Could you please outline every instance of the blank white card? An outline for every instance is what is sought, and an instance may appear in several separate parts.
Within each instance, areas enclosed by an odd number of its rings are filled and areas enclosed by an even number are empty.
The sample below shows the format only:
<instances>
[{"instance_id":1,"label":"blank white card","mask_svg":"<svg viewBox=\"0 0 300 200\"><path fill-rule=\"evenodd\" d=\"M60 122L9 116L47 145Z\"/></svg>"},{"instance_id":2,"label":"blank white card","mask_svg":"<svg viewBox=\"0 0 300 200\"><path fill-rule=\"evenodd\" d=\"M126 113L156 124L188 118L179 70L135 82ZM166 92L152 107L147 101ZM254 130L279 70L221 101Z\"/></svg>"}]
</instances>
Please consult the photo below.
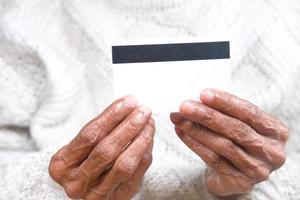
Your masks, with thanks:
<instances>
[{"instance_id":1,"label":"blank white card","mask_svg":"<svg viewBox=\"0 0 300 200\"><path fill-rule=\"evenodd\" d=\"M163 112L174 112L178 111L180 105L184 100L191 99L199 100L200 93L206 88L216 88L225 90L229 88L231 76L230 51L230 41L207 41L185 42L149 43L144 41L137 44L130 43L126 44L112 46L112 58L114 78L114 93L116 98L129 94L136 96L140 104L148 106L156 113Z\"/></svg>"}]
</instances>

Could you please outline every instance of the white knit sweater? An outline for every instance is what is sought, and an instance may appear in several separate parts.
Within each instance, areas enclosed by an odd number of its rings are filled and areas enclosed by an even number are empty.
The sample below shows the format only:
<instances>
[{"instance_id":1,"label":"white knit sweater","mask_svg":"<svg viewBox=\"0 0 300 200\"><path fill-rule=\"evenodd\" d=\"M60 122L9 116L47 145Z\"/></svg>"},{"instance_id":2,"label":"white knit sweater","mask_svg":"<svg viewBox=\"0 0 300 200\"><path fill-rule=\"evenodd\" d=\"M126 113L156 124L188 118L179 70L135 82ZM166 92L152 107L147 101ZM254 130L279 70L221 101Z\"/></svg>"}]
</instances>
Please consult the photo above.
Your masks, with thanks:
<instances>
[{"instance_id":1,"label":"white knit sweater","mask_svg":"<svg viewBox=\"0 0 300 200\"><path fill-rule=\"evenodd\" d=\"M235 46L232 53L232 59L234 67L233 80L235 94L250 100L288 123L291 135L287 150L288 158L286 163L282 168L271 175L270 180L257 185L251 193L239 199L300 199L300 147L298 143L300 139L299 129L300 99L299 91L300 65L300 0L272 0L268 1L254 0L221 1L215 0L91 0L0 0L0 196L0 200L27 199L33 200L50 199L66 199L63 190L52 181L47 172L49 159L56 150L76 135L82 126L112 101L112 73L109 48L110 41L117 39L184 37L201 36L211 34L230 34ZM159 120L154 149L154 161L147 173L140 191L136 196L137 199L210 199L218 199L206 191L203 176L205 169L205 164L177 139L169 122Z\"/></svg>"}]
</instances>

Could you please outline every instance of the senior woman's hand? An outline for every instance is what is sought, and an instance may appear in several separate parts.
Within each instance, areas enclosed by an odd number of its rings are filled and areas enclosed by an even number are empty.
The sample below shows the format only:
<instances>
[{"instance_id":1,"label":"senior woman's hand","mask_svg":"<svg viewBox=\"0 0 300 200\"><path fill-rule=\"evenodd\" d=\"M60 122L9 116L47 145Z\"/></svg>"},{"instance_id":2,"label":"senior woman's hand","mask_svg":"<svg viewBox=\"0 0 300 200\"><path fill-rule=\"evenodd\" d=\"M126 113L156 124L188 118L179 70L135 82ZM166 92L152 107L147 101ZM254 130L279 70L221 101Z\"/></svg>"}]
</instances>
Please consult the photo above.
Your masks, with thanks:
<instances>
[{"instance_id":1,"label":"senior woman's hand","mask_svg":"<svg viewBox=\"0 0 300 200\"><path fill-rule=\"evenodd\" d=\"M247 101L225 92L211 89L206 89L201 95L200 101L187 101L182 104L180 108L180 113L171 113L171 120L175 125L176 132L183 142L205 161L209 167L206 174L206 184L209 191L219 196L226 196L245 193L249 192L255 184L267 180L270 173L283 165L285 161L284 147L288 137L288 129L280 120L264 112L256 106Z\"/></svg>"},{"instance_id":2,"label":"senior woman's hand","mask_svg":"<svg viewBox=\"0 0 300 200\"><path fill-rule=\"evenodd\" d=\"M94 119L84 126L80 132L72 141L57 152L52 158L49 167L49 172L53 179L63 187L68 196L74 199L99 200L123 200L130 199L137 191L142 178L145 172L150 165L152 160L152 153L153 139L155 128L154 122L151 116L151 112L147 107L138 106L136 101L132 96L128 96L116 101L110 106L99 116Z\"/></svg>"}]
</instances>

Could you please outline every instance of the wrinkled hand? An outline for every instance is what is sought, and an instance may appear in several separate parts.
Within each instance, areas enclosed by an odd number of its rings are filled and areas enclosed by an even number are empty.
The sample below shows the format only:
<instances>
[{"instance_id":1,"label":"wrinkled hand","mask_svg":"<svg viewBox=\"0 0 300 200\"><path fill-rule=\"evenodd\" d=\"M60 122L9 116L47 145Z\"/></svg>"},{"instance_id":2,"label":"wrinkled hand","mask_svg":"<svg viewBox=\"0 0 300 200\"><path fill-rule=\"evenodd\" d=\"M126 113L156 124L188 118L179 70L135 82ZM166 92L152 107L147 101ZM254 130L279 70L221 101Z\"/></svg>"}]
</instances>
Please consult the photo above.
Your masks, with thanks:
<instances>
[{"instance_id":1,"label":"wrinkled hand","mask_svg":"<svg viewBox=\"0 0 300 200\"><path fill-rule=\"evenodd\" d=\"M99 200L123 200L130 199L137 191L142 178L145 172L150 165L152 160L152 153L153 139L155 128L154 122L151 116L151 111L144 107L137 107L137 102L133 97L128 96L116 101L110 106L99 116L94 119L84 126L80 132L72 141L57 152L52 158L49 167L49 172L53 179L63 187L68 196L74 199Z\"/></svg>"},{"instance_id":2,"label":"wrinkled hand","mask_svg":"<svg viewBox=\"0 0 300 200\"><path fill-rule=\"evenodd\" d=\"M245 193L249 192L255 184L267 180L270 173L283 165L285 161L284 147L288 137L288 129L281 121L267 114L254 105L246 101L227 93L211 89L207 89L201 95L201 101L187 101L182 104L180 108L180 113L171 113L171 120L175 125L176 132L183 142L205 161L209 167L206 174L206 184L209 191L219 196L226 196Z\"/></svg>"}]
</instances>

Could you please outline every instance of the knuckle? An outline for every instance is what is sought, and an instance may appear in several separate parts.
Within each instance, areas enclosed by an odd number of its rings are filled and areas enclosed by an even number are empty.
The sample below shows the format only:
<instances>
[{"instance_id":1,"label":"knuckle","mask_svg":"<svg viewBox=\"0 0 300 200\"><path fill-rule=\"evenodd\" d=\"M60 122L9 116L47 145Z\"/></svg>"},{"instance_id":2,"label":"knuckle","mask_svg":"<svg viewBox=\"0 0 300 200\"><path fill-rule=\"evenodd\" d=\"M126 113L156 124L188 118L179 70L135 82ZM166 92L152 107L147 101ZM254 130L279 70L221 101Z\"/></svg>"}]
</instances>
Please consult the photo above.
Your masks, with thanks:
<instances>
[{"instance_id":1,"label":"knuckle","mask_svg":"<svg viewBox=\"0 0 300 200\"><path fill-rule=\"evenodd\" d=\"M152 154L148 153L150 154L145 154L141 160L141 165L149 167L147 166L150 166L152 164L153 158Z\"/></svg>"},{"instance_id":2,"label":"knuckle","mask_svg":"<svg viewBox=\"0 0 300 200\"><path fill-rule=\"evenodd\" d=\"M246 136L241 136L243 135L238 136L239 140L242 145L243 146L247 146L249 147L255 145L253 146L260 144L258 143L257 142L257 137L252 133L250 133L250 134Z\"/></svg>"},{"instance_id":3,"label":"knuckle","mask_svg":"<svg viewBox=\"0 0 300 200\"><path fill-rule=\"evenodd\" d=\"M216 122L217 116L216 110L215 112L213 109L206 109L206 113L207 114L203 115L203 119L205 122L206 123L209 125L212 125Z\"/></svg>"},{"instance_id":4,"label":"knuckle","mask_svg":"<svg viewBox=\"0 0 300 200\"><path fill-rule=\"evenodd\" d=\"M209 163L210 165L217 168L218 167L221 165L221 159L217 154L211 153L213 154L208 155Z\"/></svg>"},{"instance_id":5,"label":"knuckle","mask_svg":"<svg viewBox=\"0 0 300 200\"><path fill-rule=\"evenodd\" d=\"M262 182L268 180L270 173L268 169L263 167L258 167L256 170L256 180L260 182Z\"/></svg>"},{"instance_id":6,"label":"knuckle","mask_svg":"<svg viewBox=\"0 0 300 200\"><path fill-rule=\"evenodd\" d=\"M233 150L234 150L234 146L233 142L232 142L229 140L224 140L220 142L222 143L221 147L222 145L224 149Z\"/></svg>"},{"instance_id":7,"label":"knuckle","mask_svg":"<svg viewBox=\"0 0 300 200\"><path fill-rule=\"evenodd\" d=\"M233 126L229 127L228 133L232 134L239 139L243 139L245 137L242 137L246 134L245 133L244 127L241 122L235 120L232 125Z\"/></svg>"},{"instance_id":8,"label":"knuckle","mask_svg":"<svg viewBox=\"0 0 300 200\"><path fill-rule=\"evenodd\" d=\"M243 145L251 145L256 142L256 139L255 134L252 128L244 123L239 121L236 121L233 125L230 131L231 135L232 133L236 139Z\"/></svg>"},{"instance_id":9,"label":"knuckle","mask_svg":"<svg viewBox=\"0 0 300 200\"><path fill-rule=\"evenodd\" d=\"M86 196L85 196L84 200L104 200L111 199L110 196L110 192L111 192L109 187L105 187L103 188L92 188Z\"/></svg>"},{"instance_id":10,"label":"knuckle","mask_svg":"<svg viewBox=\"0 0 300 200\"><path fill-rule=\"evenodd\" d=\"M210 135L209 138L210 142L213 144L215 144L215 147L219 148L223 148L223 145L222 147L223 143L223 141L222 143L218 137L214 135ZM225 147L224 147L225 150L227 148Z\"/></svg>"},{"instance_id":11,"label":"knuckle","mask_svg":"<svg viewBox=\"0 0 300 200\"><path fill-rule=\"evenodd\" d=\"M116 164L116 169L115 167L116 172L120 177L129 178L133 173L136 168L136 164L137 165L135 160L131 159L124 160L124 159L122 160L117 163Z\"/></svg>"},{"instance_id":12,"label":"knuckle","mask_svg":"<svg viewBox=\"0 0 300 200\"><path fill-rule=\"evenodd\" d=\"M82 183L78 181L74 182L71 182L64 184L64 189L68 197L74 199L79 199L83 197L83 190L82 192L83 187Z\"/></svg>"},{"instance_id":13,"label":"knuckle","mask_svg":"<svg viewBox=\"0 0 300 200\"><path fill-rule=\"evenodd\" d=\"M276 116L272 116L272 119L267 121L265 124L265 127L266 131L274 136L275 133L275 139L285 142L288 140L289 135L289 131L288 126L277 117Z\"/></svg>"},{"instance_id":14,"label":"knuckle","mask_svg":"<svg viewBox=\"0 0 300 200\"><path fill-rule=\"evenodd\" d=\"M268 135L274 136L274 134L278 134L280 131L279 129L278 131L278 126L276 124L273 119L268 119L270 120L265 120L263 123L263 131ZM275 135L276 138L277 136L276 140L280 135Z\"/></svg>"},{"instance_id":15,"label":"knuckle","mask_svg":"<svg viewBox=\"0 0 300 200\"><path fill-rule=\"evenodd\" d=\"M288 130L283 132L282 133L280 137L281 140L285 142L288 140L289 136L289 131Z\"/></svg>"},{"instance_id":16,"label":"knuckle","mask_svg":"<svg viewBox=\"0 0 300 200\"><path fill-rule=\"evenodd\" d=\"M141 122L138 120L132 119L134 120L129 120L129 121L126 127L127 131L132 134L133 133L135 133L141 126Z\"/></svg>"},{"instance_id":17,"label":"knuckle","mask_svg":"<svg viewBox=\"0 0 300 200\"><path fill-rule=\"evenodd\" d=\"M243 122L236 120L235 121L233 124L233 130L232 130L235 134L243 136L247 133L245 132L250 132L247 125L246 126Z\"/></svg>"},{"instance_id":18,"label":"knuckle","mask_svg":"<svg viewBox=\"0 0 300 200\"><path fill-rule=\"evenodd\" d=\"M112 109L107 116L106 122L107 121L109 121L113 123L113 124L117 124L119 120L118 120L120 117L120 110L116 108L114 109Z\"/></svg>"},{"instance_id":19,"label":"knuckle","mask_svg":"<svg viewBox=\"0 0 300 200\"><path fill-rule=\"evenodd\" d=\"M224 155L235 155L236 153L236 149L234 143L229 140L222 140L224 141L220 141L219 143L220 145L218 146L222 149L219 150L223 151Z\"/></svg>"},{"instance_id":20,"label":"knuckle","mask_svg":"<svg viewBox=\"0 0 300 200\"><path fill-rule=\"evenodd\" d=\"M89 194L89 195L84 198L84 200L108 200L112 199L114 200L117 198L113 198L109 197L109 195L105 193L106 194L103 194L97 191L91 191L92 195Z\"/></svg>"},{"instance_id":21,"label":"knuckle","mask_svg":"<svg viewBox=\"0 0 300 200\"><path fill-rule=\"evenodd\" d=\"M244 114L246 118L247 119L255 123L258 120L260 120L263 113L261 109L257 106L249 102L248 103L247 101L245 106L246 112Z\"/></svg>"},{"instance_id":22,"label":"knuckle","mask_svg":"<svg viewBox=\"0 0 300 200\"><path fill-rule=\"evenodd\" d=\"M248 181L243 181L239 183L242 194L243 193L247 193L251 191L253 187L253 185Z\"/></svg>"},{"instance_id":23,"label":"knuckle","mask_svg":"<svg viewBox=\"0 0 300 200\"><path fill-rule=\"evenodd\" d=\"M273 160L274 167L277 169L281 167L283 164L284 166L284 164L286 160L286 156L284 152L283 151L279 151L278 153L277 151L275 158Z\"/></svg>"},{"instance_id":24,"label":"knuckle","mask_svg":"<svg viewBox=\"0 0 300 200\"><path fill-rule=\"evenodd\" d=\"M54 163L51 162L49 165L48 169L49 173L53 180L58 180L60 178L58 172L57 174L57 170Z\"/></svg>"},{"instance_id":25,"label":"knuckle","mask_svg":"<svg viewBox=\"0 0 300 200\"><path fill-rule=\"evenodd\" d=\"M97 140L97 134L95 124L91 124L87 126L82 129L79 134L77 138L80 144L83 144L89 146L94 146L92 145L96 144Z\"/></svg>"},{"instance_id":26,"label":"knuckle","mask_svg":"<svg viewBox=\"0 0 300 200\"><path fill-rule=\"evenodd\" d=\"M55 155L54 155L51 160L49 164L48 169L49 174L52 178L54 180L58 182L62 179L65 173L65 166L63 162L55 159Z\"/></svg>"},{"instance_id":27,"label":"knuckle","mask_svg":"<svg viewBox=\"0 0 300 200\"><path fill-rule=\"evenodd\" d=\"M281 121L275 116L271 116L271 118L267 120L265 120L263 124L264 132L269 135L273 137L275 139L286 142L288 138L289 134L288 134L289 132L288 127Z\"/></svg>"},{"instance_id":28,"label":"knuckle","mask_svg":"<svg viewBox=\"0 0 300 200\"><path fill-rule=\"evenodd\" d=\"M289 136L289 130L287 126L283 124L282 124L279 129L281 134L280 135L280 139L285 142L288 140Z\"/></svg>"},{"instance_id":29,"label":"knuckle","mask_svg":"<svg viewBox=\"0 0 300 200\"><path fill-rule=\"evenodd\" d=\"M94 157L101 161L101 162L108 163L112 162L115 156L116 150L116 146L115 142L111 141L109 142L108 142L101 144L96 147Z\"/></svg>"},{"instance_id":30,"label":"knuckle","mask_svg":"<svg viewBox=\"0 0 300 200\"><path fill-rule=\"evenodd\" d=\"M225 111L225 112L229 112L234 109L234 105L233 98L229 97L223 97L223 101L221 105L221 109Z\"/></svg>"}]
</instances>

